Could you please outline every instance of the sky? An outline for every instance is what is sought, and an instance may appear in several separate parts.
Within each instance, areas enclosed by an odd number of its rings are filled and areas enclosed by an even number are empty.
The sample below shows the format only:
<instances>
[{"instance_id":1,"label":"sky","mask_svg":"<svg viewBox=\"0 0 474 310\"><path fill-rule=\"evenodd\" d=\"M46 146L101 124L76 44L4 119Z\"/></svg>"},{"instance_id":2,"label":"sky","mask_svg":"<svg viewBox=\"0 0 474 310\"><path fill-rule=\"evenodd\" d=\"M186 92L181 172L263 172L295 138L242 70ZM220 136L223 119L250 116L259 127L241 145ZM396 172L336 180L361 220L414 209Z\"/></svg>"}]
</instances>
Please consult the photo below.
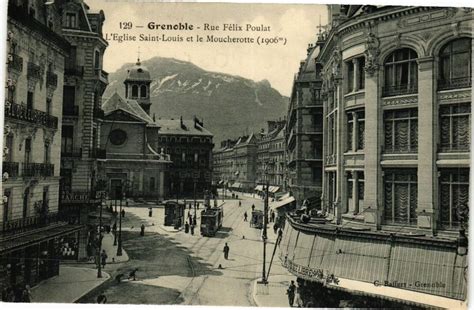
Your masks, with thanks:
<instances>
[{"instance_id":1,"label":"sky","mask_svg":"<svg viewBox=\"0 0 474 310\"><path fill-rule=\"evenodd\" d=\"M236 43L218 43L178 42L119 42L109 40L109 45L104 56L104 70L111 72L116 71L124 64L136 61L139 48L141 60L146 60L156 56L169 57L191 62L206 70L231 74L259 81L265 79L283 95L289 96L294 76L297 71L301 60L305 59L308 44L316 41L319 24L327 25L327 10L325 5L317 4L247 4L216 3L136 3L132 1L114 0L86 0L92 12L103 10L106 18L103 29L104 35L114 33L136 35L142 34L156 36L166 35L183 37L201 35L205 40L207 35L240 37L285 38L286 44L279 40L277 44L264 45ZM189 23L195 26L194 31L173 31L149 30L147 26L149 22L164 24ZM270 26L269 32L222 31L223 24L234 24L243 25L245 29L246 24ZM204 31L204 23L221 28L217 31ZM132 22L131 30L120 29L120 22ZM138 29L134 26L145 26Z\"/></svg>"}]
</instances>

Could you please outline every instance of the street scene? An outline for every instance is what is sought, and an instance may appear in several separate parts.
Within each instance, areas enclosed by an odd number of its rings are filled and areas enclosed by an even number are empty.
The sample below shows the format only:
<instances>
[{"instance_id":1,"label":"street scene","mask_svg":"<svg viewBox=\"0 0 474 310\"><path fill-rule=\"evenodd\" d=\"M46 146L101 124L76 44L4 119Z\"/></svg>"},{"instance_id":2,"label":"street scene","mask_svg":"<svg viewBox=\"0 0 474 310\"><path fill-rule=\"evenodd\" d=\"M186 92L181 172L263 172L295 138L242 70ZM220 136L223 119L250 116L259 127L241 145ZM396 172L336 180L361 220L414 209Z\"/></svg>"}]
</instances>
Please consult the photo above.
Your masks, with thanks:
<instances>
[{"instance_id":1,"label":"street scene","mask_svg":"<svg viewBox=\"0 0 474 310\"><path fill-rule=\"evenodd\" d=\"M226 3L167 3L89 0L9 0L5 14L7 18L2 174L0 218L0 287L2 303L51 303L330 308L467 309L472 77L472 7L424 7L420 6Z\"/></svg>"}]
</instances>

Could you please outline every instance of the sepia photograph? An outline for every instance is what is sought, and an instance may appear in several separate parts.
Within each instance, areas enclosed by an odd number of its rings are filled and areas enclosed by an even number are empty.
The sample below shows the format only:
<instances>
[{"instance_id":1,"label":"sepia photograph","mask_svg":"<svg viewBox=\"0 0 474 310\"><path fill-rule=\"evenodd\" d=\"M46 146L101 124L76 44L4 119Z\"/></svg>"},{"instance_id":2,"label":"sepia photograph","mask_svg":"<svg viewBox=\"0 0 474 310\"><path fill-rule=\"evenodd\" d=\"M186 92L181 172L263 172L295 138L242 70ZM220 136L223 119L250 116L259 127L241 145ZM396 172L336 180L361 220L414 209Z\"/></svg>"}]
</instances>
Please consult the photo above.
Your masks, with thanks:
<instances>
[{"instance_id":1,"label":"sepia photograph","mask_svg":"<svg viewBox=\"0 0 474 310\"><path fill-rule=\"evenodd\" d=\"M140 305L246 307L450 309L468 309L468 252L472 123L471 118L474 8L466 7L312 3L212 3L115 0L5 0L3 15L3 86L0 113L3 146L0 217L0 309L16 303L53 304L83 304Z\"/></svg>"}]
</instances>

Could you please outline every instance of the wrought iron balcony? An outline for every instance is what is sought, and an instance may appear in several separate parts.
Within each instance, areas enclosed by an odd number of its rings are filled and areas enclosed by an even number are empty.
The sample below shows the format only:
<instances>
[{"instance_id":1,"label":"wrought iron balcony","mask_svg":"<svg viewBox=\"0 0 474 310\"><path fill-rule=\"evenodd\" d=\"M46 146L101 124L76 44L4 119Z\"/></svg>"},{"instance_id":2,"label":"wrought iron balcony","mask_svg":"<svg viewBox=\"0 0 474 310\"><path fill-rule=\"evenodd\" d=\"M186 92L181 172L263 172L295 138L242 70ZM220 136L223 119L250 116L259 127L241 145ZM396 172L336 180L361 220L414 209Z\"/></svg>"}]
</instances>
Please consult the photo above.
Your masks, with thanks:
<instances>
[{"instance_id":1,"label":"wrought iron balcony","mask_svg":"<svg viewBox=\"0 0 474 310\"><path fill-rule=\"evenodd\" d=\"M95 149L91 149L89 155L90 158L105 159L106 157L106 151L105 149L93 148Z\"/></svg>"},{"instance_id":2,"label":"wrought iron balcony","mask_svg":"<svg viewBox=\"0 0 474 310\"><path fill-rule=\"evenodd\" d=\"M8 162L4 161L2 164L2 173L8 173L9 177L17 177L19 174L19 163L17 162Z\"/></svg>"},{"instance_id":3,"label":"wrought iron balcony","mask_svg":"<svg viewBox=\"0 0 474 310\"><path fill-rule=\"evenodd\" d=\"M9 58L8 67L10 69L18 70L16 71L22 72L23 68L23 58L15 54L9 54Z\"/></svg>"},{"instance_id":4,"label":"wrought iron balcony","mask_svg":"<svg viewBox=\"0 0 474 310\"><path fill-rule=\"evenodd\" d=\"M409 146L411 145L403 146L395 146L389 145L391 146L384 146L383 151L386 154L402 154L406 153L407 154L416 153L419 151L418 150L417 146Z\"/></svg>"},{"instance_id":5,"label":"wrought iron balcony","mask_svg":"<svg viewBox=\"0 0 474 310\"><path fill-rule=\"evenodd\" d=\"M439 79L438 82L438 90L443 90L458 89L467 88L471 87L472 80L471 76L467 76L469 77L463 77L447 79Z\"/></svg>"},{"instance_id":6,"label":"wrought iron balcony","mask_svg":"<svg viewBox=\"0 0 474 310\"><path fill-rule=\"evenodd\" d=\"M470 148L470 146L469 144L461 143L449 143L445 144L440 144L438 148L438 152L453 152L451 153L458 152L469 152Z\"/></svg>"},{"instance_id":7,"label":"wrought iron balcony","mask_svg":"<svg viewBox=\"0 0 474 310\"><path fill-rule=\"evenodd\" d=\"M25 163L23 164L22 175L24 177L49 177L54 175L54 165L52 164L38 163Z\"/></svg>"},{"instance_id":8,"label":"wrought iron balcony","mask_svg":"<svg viewBox=\"0 0 474 310\"><path fill-rule=\"evenodd\" d=\"M101 69L95 69L96 74L99 80L104 83L107 84L108 84L108 73L105 71Z\"/></svg>"},{"instance_id":9,"label":"wrought iron balcony","mask_svg":"<svg viewBox=\"0 0 474 310\"><path fill-rule=\"evenodd\" d=\"M77 148L79 149L73 149L61 150L61 157L70 158L80 158L82 155L82 148Z\"/></svg>"},{"instance_id":10,"label":"wrought iron balcony","mask_svg":"<svg viewBox=\"0 0 474 310\"><path fill-rule=\"evenodd\" d=\"M63 105L63 115L72 116L78 116L79 112L79 107L76 105Z\"/></svg>"},{"instance_id":11,"label":"wrought iron balcony","mask_svg":"<svg viewBox=\"0 0 474 310\"><path fill-rule=\"evenodd\" d=\"M20 104L12 103L7 101L5 107L5 115L6 117L19 120L42 125L49 128L57 129L58 125L58 118L48 114L45 112L34 109L28 109L24 104Z\"/></svg>"},{"instance_id":12,"label":"wrought iron balcony","mask_svg":"<svg viewBox=\"0 0 474 310\"><path fill-rule=\"evenodd\" d=\"M60 219L57 212L52 213L46 213L46 214L27 217L11 220L3 222L2 229L2 234L9 233L18 233L23 232L34 229L44 227L51 223L57 223Z\"/></svg>"},{"instance_id":13,"label":"wrought iron balcony","mask_svg":"<svg viewBox=\"0 0 474 310\"><path fill-rule=\"evenodd\" d=\"M71 66L65 68L65 75L81 77L84 75L84 66Z\"/></svg>"},{"instance_id":14,"label":"wrought iron balcony","mask_svg":"<svg viewBox=\"0 0 474 310\"><path fill-rule=\"evenodd\" d=\"M27 77L30 78L39 79L41 76L41 70L40 66L31 62L28 62L27 73Z\"/></svg>"},{"instance_id":15,"label":"wrought iron balcony","mask_svg":"<svg viewBox=\"0 0 474 310\"><path fill-rule=\"evenodd\" d=\"M414 94L418 92L418 88L417 84L407 84L403 85L400 85L384 86L382 90L382 93L383 97L397 96L400 95Z\"/></svg>"},{"instance_id":16,"label":"wrought iron balcony","mask_svg":"<svg viewBox=\"0 0 474 310\"><path fill-rule=\"evenodd\" d=\"M46 77L46 85L52 87L56 88L58 83L58 78L57 74L48 71Z\"/></svg>"}]
</instances>

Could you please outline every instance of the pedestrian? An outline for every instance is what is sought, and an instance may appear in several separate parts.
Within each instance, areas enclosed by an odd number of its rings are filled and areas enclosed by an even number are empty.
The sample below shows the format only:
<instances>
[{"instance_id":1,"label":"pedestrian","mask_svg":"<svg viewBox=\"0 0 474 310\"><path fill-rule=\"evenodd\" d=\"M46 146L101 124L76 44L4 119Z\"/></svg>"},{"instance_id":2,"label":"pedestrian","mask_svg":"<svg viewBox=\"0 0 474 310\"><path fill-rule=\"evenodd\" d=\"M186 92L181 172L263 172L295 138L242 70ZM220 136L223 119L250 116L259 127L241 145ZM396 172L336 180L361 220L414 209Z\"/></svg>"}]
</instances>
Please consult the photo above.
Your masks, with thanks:
<instances>
[{"instance_id":1,"label":"pedestrian","mask_svg":"<svg viewBox=\"0 0 474 310\"><path fill-rule=\"evenodd\" d=\"M270 214L270 221L273 222L274 222L275 218L275 214L273 210L272 210Z\"/></svg>"},{"instance_id":2,"label":"pedestrian","mask_svg":"<svg viewBox=\"0 0 474 310\"><path fill-rule=\"evenodd\" d=\"M121 213L122 218L126 217L125 216L125 210L123 209L122 208Z\"/></svg>"},{"instance_id":3,"label":"pedestrian","mask_svg":"<svg viewBox=\"0 0 474 310\"><path fill-rule=\"evenodd\" d=\"M295 291L295 299L297 307L299 308L303 307L303 303L304 304L302 300L301 293L302 289L300 284L298 284Z\"/></svg>"},{"instance_id":4,"label":"pedestrian","mask_svg":"<svg viewBox=\"0 0 474 310\"><path fill-rule=\"evenodd\" d=\"M115 221L112 228L113 233L116 233L117 229L117 224Z\"/></svg>"},{"instance_id":5,"label":"pedestrian","mask_svg":"<svg viewBox=\"0 0 474 310\"><path fill-rule=\"evenodd\" d=\"M149 211L149 217L152 217L152 209L150 206Z\"/></svg>"},{"instance_id":6,"label":"pedestrian","mask_svg":"<svg viewBox=\"0 0 474 310\"><path fill-rule=\"evenodd\" d=\"M130 272L129 275L128 280L131 280L136 281L136 273L138 270L138 268L136 268Z\"/></svg>"},{"instance_id":7,"label":"pedestrian","mask_svg":"<svg viewBox=\"0 0 474 310\"><path fill-rule=\"evenodd\" d=\"M277 234L278 226L275 222L273 226L274 232L276 234Z\"/></svg>"},{"instance_id":8,"label":"pedestrian","mask_svg":"<svg viewBox=\"0 0 474 310\"><path fill-rule=\"evenodd\" d=\"M101 260L102 268L105 268L106 262L106 261L108 257L105 250L106 249L102 250L101 256Z\"/></svg>"},{"instance_id":9,"label":"pedestrian","mask_svg":"<svg viewBox=\"0 0 474 310\"><path fill-rule=\"evenodd\" d=\"M223 249L224 255L224 257L227 261L229 253L230 249L227 243L225 243L225 245Z\"/></svg>"},{"instance_id":10,"label":"pedestrian","mask_svg":"<svg viewBox=\"0 0 474 310\"><path fill-rule=\"evenodd\" d=\"M246 211L245 210L244 217L244 221L247 221L248 216Z\"/></svg>"},{"instance_id":11,"label":"pedestrian","mask_svg":"<svg viewBox=\"0 0 474 310\"><path fill-rule=\"evenodd\" d=\"M189 231L189 226L190 226L187 221L185 224L185 233L188 233Z\"/></svg>"},{"instance_id":12,"label":"pedestrian","mask_svg":"<svg viewBox=\"0 0 474 310\"><path fill-rule=\"evenodd\" d=\"M296 287L293 280L292 279L291 283L288 288L287 291L288 298L289 304L290 307L294 307L293 306L295 295L295 293Z\"/></svg>"},{"instance_id":13,"label":"pedestrian","mask_svg":"<svg viewBox=\"0 0 474 310\"><path fill-rule=\"evenodd\" d=\"M191 225L190 227L191 235L194 235L194 225Z\"/></svg>"},{"instance_id":14,"label":"pedestrian","mask_svg":"<svg viewBox=\"0 0 474 310\"><path fill-rule=\"evenodd\" d=\"M143 236L144 236L145 230L145 226L143 223L141 226L141 230L140 235Z\"/></svg>"},{"instance_id":15,"label":"pedestrian","mask_svg":"<svg viewBox=\"0 0 474 310\"><path fill-rule=\"evenodd\" d=\"M255 209L255 205L253 203L252 205L252 211L256 210Z\"/></svg>"},{"instance_id":16,"label":"pedestrian","mask_svg":"<svg viewBox=\"0 0 474 310\"><path fill-rule=\"evenodd\" d=\"M24 302L28 303L32 301L30 286L26 284L22 292L22 296L21 301Z\"/></svg>"},{"instance_id":17,"label":"pedestrian","mask_svg":"<svg viewBox=\"0 0 474 310\"><path fill-rule=\"evenodd\" d=\"M197 224L197 219L196 215L194 215L193 220L193 225L196 226Z\"/></svg>"},{"instance_id":18,"label":"pedestrian","mask_svg":"<svg viewBox=\"0 0 474 310\"><path fill-rule=\"evenodd\" d=\"M239 201L239 207L241 207L241 201Z\"/></svg>"},{"instance_id":19,"label":"pedestrian","mask_svg":"<svg viewBox=\"0 0 474 310\"><path fill-rule=\"evenodd\" d=\"M100 304L106 304L107 300L106 296L103 293L97 296L97 303Z\"/></svg>"}]
</instances>

